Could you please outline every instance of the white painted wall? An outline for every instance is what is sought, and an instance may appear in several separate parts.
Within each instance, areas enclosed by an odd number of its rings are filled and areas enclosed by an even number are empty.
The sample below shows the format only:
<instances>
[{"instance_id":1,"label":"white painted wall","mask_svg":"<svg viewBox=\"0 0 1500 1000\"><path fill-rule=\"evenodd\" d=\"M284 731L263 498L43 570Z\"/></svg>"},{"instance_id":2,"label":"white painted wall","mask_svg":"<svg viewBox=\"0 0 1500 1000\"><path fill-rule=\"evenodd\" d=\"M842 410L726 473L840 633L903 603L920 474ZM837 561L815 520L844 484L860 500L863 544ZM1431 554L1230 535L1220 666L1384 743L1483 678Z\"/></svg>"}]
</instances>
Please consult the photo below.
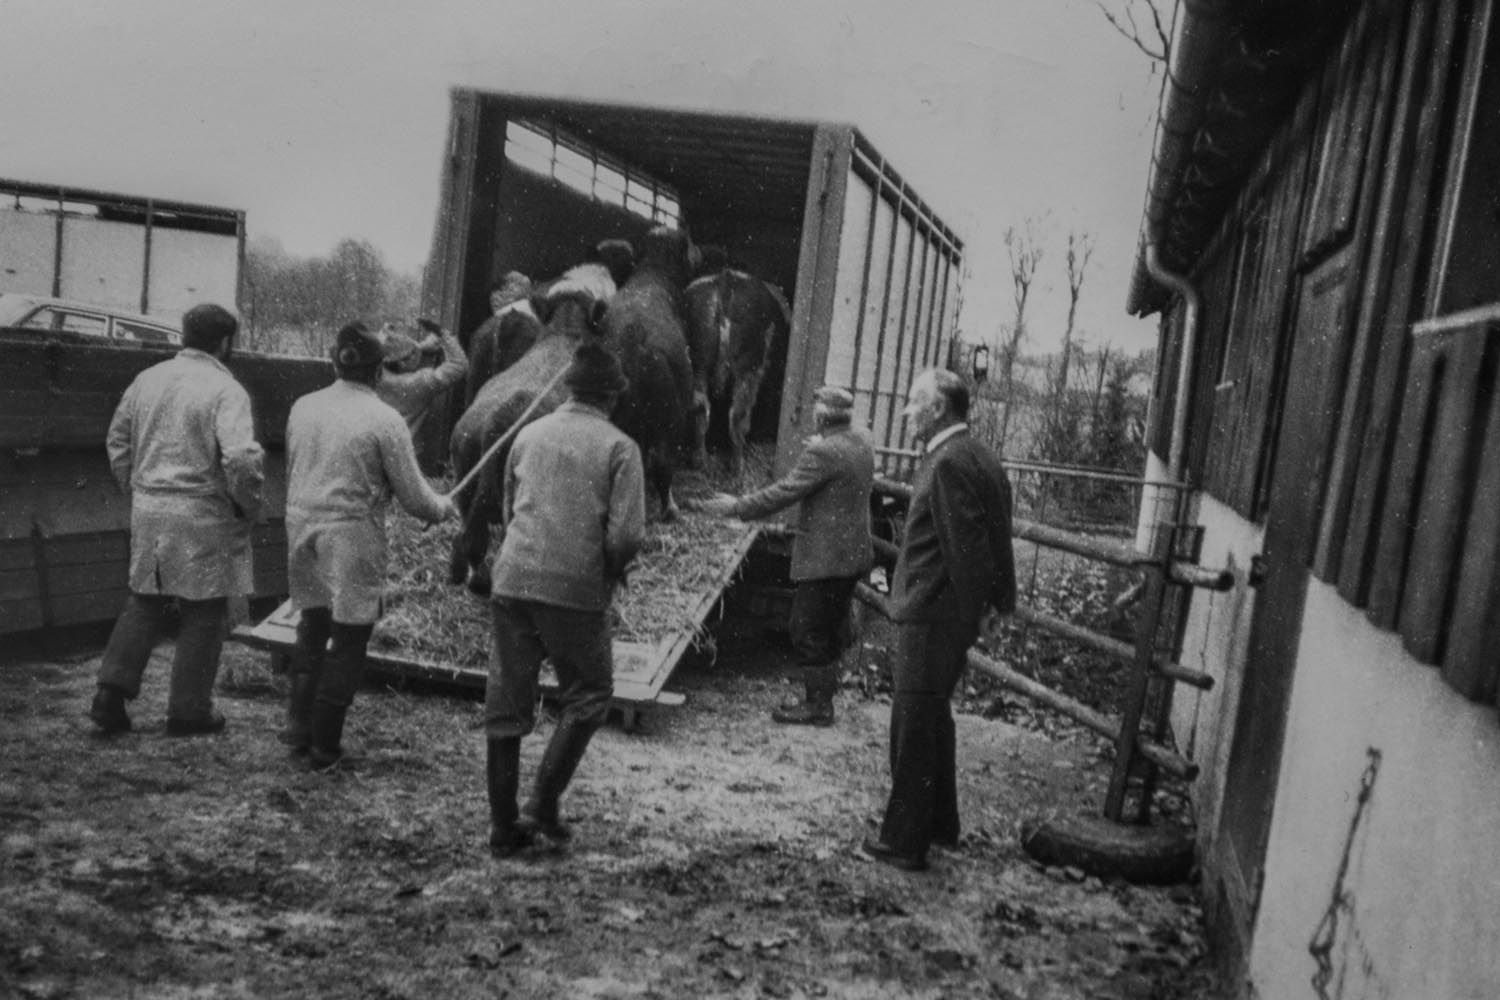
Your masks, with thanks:
<instances>
[{"instance_id":1,"label":"white painted wall","mask_svg":"<svg viewBox=\"0 0 1500 1000\"><path fill-rule=\"evenodd\" d=\"M1197 498L1197 523L1205 529L1200 563L1205 567L1231 570L1236 581L1233 590L1222 592L1195 590L1191 597L1180 661L1185 666L1213 676L1215 686L1207 691L1180 684L1175 687L1172 717L1173 732L1179 749L1201 769L1193 791L1201 855L1215 839L1247 646L1255 592L1247 585L1251 558L1262 550L1263 530L1206 493Z\"/></svg>"},{"instance_id":2,"label":"white painted wall","mask_svg":"<svg viewBox=\"0 0 1500 1000\"><path fill-rule=\"evenodd\" d=\"M1347 842L1351 847L1332 941L1330 979L1323 995L1342 1000L1493 1000L1500 995L1500 722L1495 709L1464 700L1443 682L1438 671L1409 658L1395 634L1376 629L1330 586L1312 581L1291 696L1288 725L1250 969L1256 995L1267 1000L1320 996L1311 983L1316 967L1308 947L1329 909ZM1369 803L1351 839L1360 781L1372 747L1382 754Z\"/></svg>"}]
</instances>

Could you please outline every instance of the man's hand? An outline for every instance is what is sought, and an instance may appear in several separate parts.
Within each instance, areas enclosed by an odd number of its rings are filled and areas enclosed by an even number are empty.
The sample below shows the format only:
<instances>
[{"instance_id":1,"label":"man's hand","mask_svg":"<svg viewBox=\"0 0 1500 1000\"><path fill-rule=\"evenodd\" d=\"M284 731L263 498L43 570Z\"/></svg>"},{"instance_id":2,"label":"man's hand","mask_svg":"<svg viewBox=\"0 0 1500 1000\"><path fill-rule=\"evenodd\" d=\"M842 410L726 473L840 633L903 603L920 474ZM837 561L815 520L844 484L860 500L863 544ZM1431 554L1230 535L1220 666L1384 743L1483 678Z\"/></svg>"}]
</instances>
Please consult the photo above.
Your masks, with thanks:
<instances>
[{"instance_id":1,"label":"man's hand","mask_svg":"<svg viewBox=\"0 0 1500 1000\"><path fill-rule=\"evenodd\" d=\"M717 493L706 499L686 499L681 501L681 505L685 510L702 512L714 516L727 516L732 514L738 497L723 493Z\"/></svg>"},{"instance_id":2,"label":"man's hand","mask_svg":"<svg viewBox=\"0 0 1500 1000\"><path fill-rule=\"evenodd\" d=\"M986 610L981 620L980 627L980 635L984 637L993 637L998 638L1001 628L1006 616L992 606Z\"/></svg>"}]
</instances>

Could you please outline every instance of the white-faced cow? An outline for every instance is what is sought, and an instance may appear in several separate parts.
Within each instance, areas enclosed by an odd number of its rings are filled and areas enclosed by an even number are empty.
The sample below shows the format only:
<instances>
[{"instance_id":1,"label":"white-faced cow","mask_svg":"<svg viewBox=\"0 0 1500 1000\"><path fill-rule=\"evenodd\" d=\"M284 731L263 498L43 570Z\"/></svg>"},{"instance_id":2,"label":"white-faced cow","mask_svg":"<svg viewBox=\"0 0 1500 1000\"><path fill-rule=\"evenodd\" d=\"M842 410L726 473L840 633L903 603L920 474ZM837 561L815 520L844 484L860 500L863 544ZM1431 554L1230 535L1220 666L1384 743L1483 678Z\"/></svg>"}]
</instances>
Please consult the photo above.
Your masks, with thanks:
<instances>
[{"instance_id":1,"label":"white-faced cow","mask_svg":"<svg viewBox=\"0 0 1500 1000\"><path fill-rule=\"evenodd\" d=\"M545 324L541 334L526 354L504 371L488 379L457 422L450 440L450 458L456 480L467 474L493 444L513 428L524 414L527 423L554 410L566 397L565 387L554 378L567 367L579 342L597 335L605 307L590 288L558 282L533 299L533 308ZM466 583L476 594L489 595L491 575L486 560L490 539L490 526L500 521L506 446L489 459L475 481L455 498L462 515L462 527L454 542L450 563L450 580L455 584ZM527 408L544 392L541 402L526 416Z\"/></svg>"},{"instance_id":2,"label":"white-faced cow","mask_svg":"<svg viewBox=\"0 0 1500 1000\"><path fill-rule=\"evenodd\" d=\"M615 296L603 317L604 345L616 355L630 383L614 415L614 422L640 445L649 486L659 500L659 518L669 521L677 515L670 489L675 466L680 463L688 443L688 414L692 400L692 371L681 304L682 291L699 260L686 232L657 226L640 239L634 272Z\"/></svg>"},{"instance_id":3,"label":"white-faced cow","mask_svg":"<svg viewBox=\"0 0 1500 1000\"><path fill-rule=\"evenodd\" d=\"M785 344L791 325L789 306L778 288L742 271L726 268L715 274L701 277L687 286L685 297L693 371L693 401L692 440L695 462L704 467L709 424L713 412L726 413L732 472L737 479L742 475L745 445L754 408L778 344Z\"/></svg>"}]
</instances>

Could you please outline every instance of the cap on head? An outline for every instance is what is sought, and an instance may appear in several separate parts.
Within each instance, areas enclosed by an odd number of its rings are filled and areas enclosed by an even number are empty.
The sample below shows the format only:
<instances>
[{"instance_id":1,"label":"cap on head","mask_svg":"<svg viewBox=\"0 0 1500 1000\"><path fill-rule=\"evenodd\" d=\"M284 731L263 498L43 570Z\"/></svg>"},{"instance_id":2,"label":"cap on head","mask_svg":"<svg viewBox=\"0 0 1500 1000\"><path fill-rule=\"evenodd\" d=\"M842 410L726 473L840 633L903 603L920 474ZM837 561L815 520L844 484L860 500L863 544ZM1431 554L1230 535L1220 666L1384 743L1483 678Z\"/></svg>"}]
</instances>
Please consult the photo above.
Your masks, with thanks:
<instances>
[{"instance_id":1,"label":"cap on head","mask_svg":"<svg viewBox=\"0 0 1500 1000\"><path fill-rule=\"evenodd\" d=\"M216 304L206 303L192 307L184 314L181 321L183 340L185 346L209 352L215 351L223 341L235 335L238 328L238 321L230 311Z\"/></svg>"},{"instance_id":2,"label":"cap on head","mask_svg":"<svg viewBox=\"0 0 1500 1000\"><path fill-rule=\"evenodd\" d=\"M401 330L388 325L381 331L380 340L382 359L387 365L400 365L418 352L418 344L416 340Z\"/></svg>"},{"instance_id":3,"label":"cap on head","mask_svg":"<svg viewBox=\"0 0 1500 1000\"><path fill-rule=\"evenodd\" d=\"M831 411L848 413L852 412L854 405L854 398L849 391L841 387L833 385L824 385L815 391L814 396L815 403Z\"/></svg>"},{"instance_id":4,"label":"cap on head","mask_svg":"<svg viewBox=\"0 0 1500 1000\"><path fill-rule=\"evenodd\" d=\"M601 345L586 341L577 348L572 361L564 376L564 382L573 394L595 397L604 395L622 393L629 384L615 355Z\"/></svg>"},{"instance_id":5,"label":"cap on head","mask_svg":"<svg viewBox=\"0 0 1500 1000\"><path fill-rule=\"evenodd\" d=\"M504 275L491 291L492 298L499 298L503 306L526 298L530 295L532 288L532 282L526 275L518 271L510 271Z\"/></svg>"},{"instance_id":6,"label":"cap on head","mask_svg":"<svg viewBox=\"0 0 1500 1000\"><path fill-rule=\"evenodd\" d=\"M356 321L346 325L338 331L332 355L335 365L341 369L376 367L384 358L380 339L361 322Z\"/></svg>"}]
</instances>

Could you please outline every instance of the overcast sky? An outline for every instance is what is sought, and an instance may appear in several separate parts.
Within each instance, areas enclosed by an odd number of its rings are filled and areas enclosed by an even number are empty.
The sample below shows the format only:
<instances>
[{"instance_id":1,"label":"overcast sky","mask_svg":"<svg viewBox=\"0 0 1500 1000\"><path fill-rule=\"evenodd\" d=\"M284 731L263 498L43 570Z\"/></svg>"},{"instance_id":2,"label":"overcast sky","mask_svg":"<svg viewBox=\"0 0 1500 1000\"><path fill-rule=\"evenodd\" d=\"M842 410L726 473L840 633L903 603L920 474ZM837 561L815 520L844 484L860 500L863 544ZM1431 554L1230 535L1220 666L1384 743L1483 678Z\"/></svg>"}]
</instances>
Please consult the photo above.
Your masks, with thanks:
<instances>
[{"instance_id":1,"label":"overcast sky","mask_svg":"<svg viewBox=\"0 0 1500 1000\"><path fill-rule=\"evenodd\" d=\"M1005 228L1044 213L1052 239L1029 314L1041 348L1060 333L1067 301L1062 242L1068 229L1093 233L1098 242L1085 285L1079 325L1089 340L1136 349L1154 341L1154 322L1129 318L1124 305L1141 213L1159 82L1145 57L1111 29L1091 0L738 0L424 0L131 0L0 0L0 176L243 208L251 237L273 236L294 254L323 254L344 236L366 237L402 270L420 268L430 245L451 86L855 123L966 242L970 277L965 334L992 338L1011 313Z\"/></svg>"}]
</instances>

